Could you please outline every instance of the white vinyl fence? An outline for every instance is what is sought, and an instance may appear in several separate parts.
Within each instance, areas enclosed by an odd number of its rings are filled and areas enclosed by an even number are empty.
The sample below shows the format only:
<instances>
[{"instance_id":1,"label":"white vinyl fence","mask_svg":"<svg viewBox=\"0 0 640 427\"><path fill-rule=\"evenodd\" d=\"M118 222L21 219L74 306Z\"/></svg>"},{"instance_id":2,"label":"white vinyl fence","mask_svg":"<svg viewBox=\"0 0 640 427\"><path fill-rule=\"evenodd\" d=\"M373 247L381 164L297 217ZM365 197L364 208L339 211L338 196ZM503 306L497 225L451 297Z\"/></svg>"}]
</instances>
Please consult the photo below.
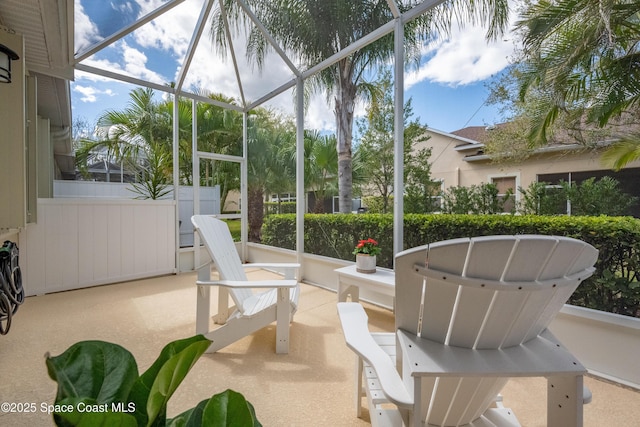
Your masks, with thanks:
<instances>
[{"instance_id":1,"label":"white vinyl fence","mask_svg":"<svg viewBox=\"0 0 640 427\"><path fill-rule=\"evenodd\" d=\"M96 198L101 199L105 198L134 199L140 195L133 191L132 184L124 183L81 181L66 181L56 180L54 184L54 198ZM179 205L180 247L189 247L193 245L193 228L190 219L193 214L193 203L194 199L192 187L180 186L179 199ZM218 185L214 187L200 187L200 214L220 214L220 190ZM168 193L163 199L169 200L173 198L172 193Z\"/></svg>"},{"instance_id":2,"label":"white vinyl fence","mask_svg":"<svg viewBox=\"0 0 640 427\"><path fill-rule=\"evenodd\" d=\"M20 261L26 295L36 295L161 275L175 272L175 202L171 200L152 201L117 199L62 199L38 199L38 224L30 224L20 235Z\"/></svg>"}]
</instances>

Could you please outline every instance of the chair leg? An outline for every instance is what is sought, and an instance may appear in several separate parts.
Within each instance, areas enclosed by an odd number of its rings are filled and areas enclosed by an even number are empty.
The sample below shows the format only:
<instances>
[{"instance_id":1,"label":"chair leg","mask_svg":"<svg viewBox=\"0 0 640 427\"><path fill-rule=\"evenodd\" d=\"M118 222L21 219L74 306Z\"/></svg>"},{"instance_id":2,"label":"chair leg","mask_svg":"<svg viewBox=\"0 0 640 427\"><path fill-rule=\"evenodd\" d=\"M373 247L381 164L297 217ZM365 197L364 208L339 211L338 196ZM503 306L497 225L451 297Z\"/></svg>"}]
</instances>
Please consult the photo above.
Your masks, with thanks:
<instances>
[{"instance_id":1,"label":"chair leg","mask_svg":"<svg viewBox=\"0 0 640 427\"><path fill-rule=\"evenodd\" d=\"M210 296L211 288L208 286L197 286L197 300L196 327L196 334L204 334L208 333L209 329L210 313Z\"/></svg>"},{"instance_id":2,"label":"chair leg","mask_svg":"<svg viewBox=\"0 0 640 427\"><path fill-rule=\"evenodd\" d=\"M361 399L364 393L363 386L363 362L360 357L356 356L356 366L355 373L356 371L355 384L355 398L356 414L359 419L361 417L362 413Z\"/></svg>"},{"instance_id":3,"label":"chair leg","mask_svg":"<svg viewBox=\"0 0 640 427\"><path fill-rule=\"evenodd\" d=\"M289 292L290 292L289 288L278 288L276 315L276 353L281 354L287 354L289 350L289 325L291 317L291 306Z\"/></svg>"},{"instance_id":4,"label":"chair leg","mask_svg":"<svg viewBox=\"0 0 640 427\"><path fill-rule=\"evenodd\" d=\"M229 305L229 292L227 288L222 287L218 287L218 310L214 320L216 324L225 324L229 317L231 311Z\"/></svg>"},{"instance_id":5,"label":"chair leg","mask_svg":"<svg viewBox=\"0 0 640 427\"><path fill-rule=\"evenodd\" d=\"M547 390L547 426L554 427L577 426L579 427L583 425L583 378L581 374L577 376L565 376L549 377L547 380L548 385Z\"/></svg>"}]
</instances>

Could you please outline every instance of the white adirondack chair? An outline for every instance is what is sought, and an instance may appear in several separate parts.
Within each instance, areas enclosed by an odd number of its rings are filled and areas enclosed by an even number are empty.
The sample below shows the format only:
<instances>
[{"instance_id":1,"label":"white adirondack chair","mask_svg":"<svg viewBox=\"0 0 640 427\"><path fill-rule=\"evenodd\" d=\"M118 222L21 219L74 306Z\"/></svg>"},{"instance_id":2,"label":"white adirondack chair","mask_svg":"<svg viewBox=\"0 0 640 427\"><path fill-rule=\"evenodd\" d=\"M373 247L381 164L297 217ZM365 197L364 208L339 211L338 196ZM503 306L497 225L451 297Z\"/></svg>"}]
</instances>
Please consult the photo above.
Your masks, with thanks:
<instances>
[{"instance_id":1,"label":"white adirondack chair","mask_svg":"<svg viewBox=\"0 0 640 427\"><path fill-rule=\"evenodd\" d=\"M560 427L582 425L582 405L590 400L590 392L583 387L582 377L586 370L546 328L581 281L593 274L598 251L590 245L578 240L561 237L523 235L519 236L493 236L445 241L404 251L396 255L396 334L369 334L365 311L359 303L338 303L338 310L347 344L358 356L356 406L360 417L360 397L366 394L373 426L403 425L473 426L520 425L513 413L501 405L499 393L510 377L541 376L548 378L547 425ZM363 370L365 375L363 393L362 378Z\"/></svg>"},{"instance_id":2,"label":"white adirondack chair","mask_svg":"<svg viewBox=\"0 0 640 427\"><path fill-rule=\"evenodd\" d=\"M196 334L203 334L213 342L207 352L214 352L276 321L276 353L288 353L289 339L289 325L296 310L300 291L298 282L294 278L299 265L295 263L280 263L268 264L262 263L242 264L226 222L209 216L194 215L191 220L210 256L219 275L219 280L210 280L211 264L207 263L198 268L198 279L196 283L198 287L196 329ZM249 281L245 273L245 268L261 268L284 272L285 279ZM219 291L218 300L218 313L214 321L224 325L210 330L210 286L217 286ZM229 306L229 294L235 304L235 311Z\"/></svg>"}]
</instances>

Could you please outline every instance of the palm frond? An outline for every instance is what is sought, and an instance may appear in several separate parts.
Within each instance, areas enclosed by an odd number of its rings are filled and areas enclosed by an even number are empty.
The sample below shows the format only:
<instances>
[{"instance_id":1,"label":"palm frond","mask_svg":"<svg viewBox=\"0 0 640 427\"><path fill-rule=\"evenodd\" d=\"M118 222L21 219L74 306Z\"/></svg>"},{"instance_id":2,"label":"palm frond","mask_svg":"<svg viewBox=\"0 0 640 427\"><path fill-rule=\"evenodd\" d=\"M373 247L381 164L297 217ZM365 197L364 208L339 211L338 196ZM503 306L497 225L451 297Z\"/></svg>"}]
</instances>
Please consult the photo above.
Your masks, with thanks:
<instances>
[{"instance_id":1,"label":"palm frond","mask_svg":"<svg viewBox=\"0 0 640 427\"><path fill-rule=\"evenodd\" d=\"M619 171L633 161L640 159L640 134L629 135L614 144L603 153L601 157L601 161L603 165L616 171Z\"/></svg>"}]
</instances>

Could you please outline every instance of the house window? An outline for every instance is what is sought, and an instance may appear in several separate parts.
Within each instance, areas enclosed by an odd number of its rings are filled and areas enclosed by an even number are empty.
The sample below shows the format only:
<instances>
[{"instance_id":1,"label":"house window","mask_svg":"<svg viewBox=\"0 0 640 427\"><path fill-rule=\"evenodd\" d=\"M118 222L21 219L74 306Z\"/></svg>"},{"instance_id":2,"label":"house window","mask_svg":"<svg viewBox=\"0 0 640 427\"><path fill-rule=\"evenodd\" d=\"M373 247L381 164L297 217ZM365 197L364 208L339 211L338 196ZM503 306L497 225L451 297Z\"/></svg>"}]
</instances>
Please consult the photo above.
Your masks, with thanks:
<instances>
[{"instance_id":1,"label":"house window","mask_svg":"<svg viewBox=\"0 0 640 427\"><path fill-rule=\"evenodd\" d=\"M505 202L503 208L503 212L511 212L515 211L516 180L516 176L511 176L507 177L495 177L491 178L491 182L497 187L498 191L498 197ZM508 200L504 200L508 197Z\"/></svg>"},{"instance_id":2,"label":"house window","mask_svg":"<svg viewBox=\"0 0 640 427\"><path fill-rule=\"evenodd\" d=\"M593 170L564 173L544 174L537 175L538 182L544 182L548 184L547 188L552 191L559 193L558 187L561 182L580 184L585 180L591 178L598 180L606 176L616 179L619 183L619 189L624 193L639 198L637 202L632 205L629 210L629 214L640 219L640 188L637 184L640 180L640 168L629 167L618 172L614 172L610 170ZM557 213L565 214L566 213L571 213L571 207L569 202L566 200L564 204L558 203L560 206Z\"/></svg>"},{"instance_id":3,"label":"house window","mask_svg":"<svg viewBox=\"0 0 640 427\"><path fill-rule=\"evenodd\" d=\"M352 201L352 206L351 211L354 213L358 212L358 211L362 206L362 199L358 198L353 198ZM332 213L340 213L339 204L339 196L333 196L332 201L333 199Z\"/></svg>"},{"instance_id":4,"label":"house window","mask_svg":"<svg viewBox=\"0 0 640 427\"><path fill-rule=\"evenodd\" d=\"M431 197L432 205L432 212L441 212L443 204L443 194L445 190L444 179L436 179L432 182L437 185L439 182L440 187L436 193L434 189L434 193Z\"/></svg>"},{"instance_id":5,"label":"house window","mask_svg":"<svg viewBox=\"0 0 640 427\"><path fill-rule=\"evenodd\" d=\"M295 202L296 200L296 195L293 193L282 193L278 194L271 194L269 200L271 202Z\"/></svg>"}]
</instances>

